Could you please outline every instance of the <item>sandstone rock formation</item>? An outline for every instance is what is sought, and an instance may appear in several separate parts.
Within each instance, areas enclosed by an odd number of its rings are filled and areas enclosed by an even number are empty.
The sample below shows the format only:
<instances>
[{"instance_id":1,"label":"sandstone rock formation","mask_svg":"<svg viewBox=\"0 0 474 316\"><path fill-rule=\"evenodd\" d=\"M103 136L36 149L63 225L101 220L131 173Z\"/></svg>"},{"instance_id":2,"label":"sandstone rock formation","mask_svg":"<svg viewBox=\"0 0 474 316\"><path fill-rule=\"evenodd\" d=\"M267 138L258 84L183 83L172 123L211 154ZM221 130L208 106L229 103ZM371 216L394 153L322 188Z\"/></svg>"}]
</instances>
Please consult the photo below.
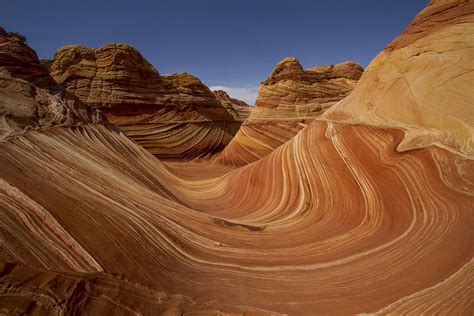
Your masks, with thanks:
<instances>
[{"instance_id":1,"label":"sandstone rock formation","mask_svg":"<svg viewBox=\"0 0 474 316\"><path fill-rule=\"evenodd\" d=\"M216 97L219 101L233 116L235 120L244 120L248 118L250 114L251 106L244 102L240 100L230 97L225 91L221 90L212 91Z\"/></svg>"},{"instance_id":2,"label":"sandstone rock formation","mask_svg":"<svg viewBox=\"0 0 474 316\"><path fill-rule=\"evenodd\" d=\"M54 61L52 60L46 59L43 59L39 60L40 65L47 69L48 71L49 72L52 65Z\"/></svg>"},{"instance_id":3,"label":"sandstone rock formation","mask_svg":"<svg viewBox=\"0 0 474 316\"><path fill-rule=\"evenodd\" d=\"M220 103L206 86L197 78L185 73L162 76L142 56L137 50L127 44L109 44L97 49L93 49L75 45L63 47L56 52L50 71L55 80L93 108L101 109L106 115L110 122L116 124L132 139L161 159L190 159L208 156L223 149L237 131L240 124L234 120L232 116Z\"/></svg>"},{"instance_id":4,"label":"sandstone rock formation","mask_svg":"<svg viewBox=\"0 0 474 316\"><path fill-rule=\"evenodd\" d=\"M397 150L407 135L404 121L392 120L392 126L375 126L365 111L359 115L368 121L355 124L337 111L365 105L347 104L344 99L330 116L315 120L290 140L262 159L218 176L210 170L219 166L182 163L179 175L124 135L100 124L84 124L76 127L58 126L25 132L0 141L0 313L85 314L245 314L293 315L336 314L417 314L467 315L473 312L474 256L474 163L468 151L466 134L446 130L452 141L442 146L444 138L412 150ZM450 49L440 50L438 58L456 62L447 72L459 73L458 67L466 69L467 79L473 71L467 54L473 45L473 37L465 36L474 26L474 3L463 1L431 1L402 35L411 34L411 41L394 41L407 46L392 50L395 55L418 46L441 45L425 41L431 36L436 39L447 31L446 45L456 47L456 59ZM417 87L423 91L433 86L442 100L435 113L449 117L458 100L472 96L462 80L457 85L437 86L429 74L435 70L422 59L405 70L406 59L379 59L361 79L368 94L381 90L377 104L394 103L387 84L394 74L377 70L398 63L407 78L418 74ZM467 122L474 120L468 104L462 103ZM413 108L399 106L400 117L408 117ZM409 95L401 94L397 104L403 105ZM443 123L433 122L433 129L444 130ZM427 28L421 35L417 27ZM375 71L379 77L369 80ZM24 69L19 59L17 69Z\"/></svg>"},{"instance_id":5,"label":"sandstone rock formation","mask_svg":"<svg viewBox=\"0 0 474 316\"><path fill-rule=\"evenodd\" d=\"M474 47L466 45L474 36L474 30L470 25L473 21L469 11L473 5L471 1L433 1L413 21L403 33L389 44L371 63L356 90L346 99L325 114L325 118L335 121L391 127L395 125L404 129L405 136L398 149L403 151L432 145L436 145L465 156L474 158L473 126L474 108L473 104L474 96Z\"/></svg>"},{"instance_id":6,"label":"sandstone rock formation","mask_svg":"<svg viewBox=\"0 0 474 316\"><path fill-rule=\"evenodd\" d=\"M297 59L289 56L277 64L270 75L268 79L261 84L255 106L255 111L252 112L251 118L268 118L272 119L277 118L300 117L304 118L318 116L323 111L337 102L346 96L350 93L363 72L363 68L356 63L350 61L335 65L315 67L304 70Z\"/></svg>"},{"instance_id":7,"label":"sandstone rock formation","mask_svg":"<svg viewBox=\"0 0 474 316\"><path fill-rule=\"evenodd\" d=\"M215 162L222 165L242 166L264 157L293 137L311 121L337 102L349 95L363 72L363 68L356 63L350 61L335 65L314 67L304 70L296 58L288 57L277 64L267 80L263 81L260 87L258 97L249 117L242 125L235 137L225 149L216 157Z\"/></svg>"},{"instance_id":8,"label":"sandstone rock formation","mask_svg":"<svg viewBox=\"0 0 474 316\"><path fill-rule=\"evenodd\" d=\"M102 121L100 113L90 110L88 106L84 104L68 93L51 78L48 73L39 63L36 53L19 38L6 32L3 28L0 28L0 139L17 134L29 129L37 129L55 126L73 126L93 122Z\"/></svg>"}]
</instances>

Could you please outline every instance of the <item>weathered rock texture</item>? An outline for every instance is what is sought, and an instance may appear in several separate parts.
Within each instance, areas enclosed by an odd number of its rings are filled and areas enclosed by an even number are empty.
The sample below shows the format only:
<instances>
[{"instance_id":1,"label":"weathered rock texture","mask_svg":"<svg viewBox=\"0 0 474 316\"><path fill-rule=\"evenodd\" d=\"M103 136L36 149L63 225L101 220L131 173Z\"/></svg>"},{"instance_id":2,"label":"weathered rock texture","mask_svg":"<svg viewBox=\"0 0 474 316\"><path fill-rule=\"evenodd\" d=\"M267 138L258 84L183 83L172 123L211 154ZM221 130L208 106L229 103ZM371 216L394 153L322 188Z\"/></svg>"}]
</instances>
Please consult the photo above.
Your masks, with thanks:
<instances>
[{"instance_id":1,"label":"weathered rock texture","mask_svg":"<svg viewBox=\"0 0 474 316\"><path fill-rule=\"evenodd\" d=\"M181 164L180 172L175 172L122 134L97 124L86 124L73 128L57 127L35 130L0 141L0 312L7 314L138 314L153 315L165 311L171 314L251 314L332 315L363 314L468 315L473 313L474 255L474 160L460 150L426 143L421 149L401 151L396 149L405 138L403 122L393 121L389 128L327 119L314 121L289 141L259 161L217 176L213 165ZM434 44L423 40L434 34L449 33L446 44L457 48L458 58L452 58L451 50L440 51L438 59L446 55L459 62L445 71L457 72L458 67L468 69L471 61L464 52L473 46L472 36L465 36L474 28L474 2L432 2L416 19L438 19L425 30L423 36L413 30L415 38L403 48ZM452 104L472 94L461 81L438 90L438 97L446 101L436 112L449 116ZM413 63L404 76L418 75L417 87L423 90L434 85L430 73L438 69L418 58L423 67ZM394 74L379 72L367 93L381 89L379 104L392 101L385 82ZM404 59L379 62L373 70L398 62L403 70ZM453 133L452 144L463 144L466 135ZM411 96L401 93L398 105ZM474 119L468 107L463 109L470 120ZM400 106L400 113L414 109ZM456 23L463 16L467 22Z\"/></svg>"},{"instance_id":2,"label":"weathered rock texture","mask_svg":"<svg viewBox=\"0 0 474 316\"><path fill-rule=\"evenodd\" d=\"M251 106L244 102L240 100L230 97L225 91L221 90L212 91L216 97L223 106L231 113L235 120L239 120L243 121L249 117L251 110Z\"/></svg>"},{"instance_id":3,"label":"weathered rock texture","mask_svg":"<svg viewBox=\"0 0 474 316\"><path fill-rule=\"evenodd\" d=\"M472 16L470 10L473 5L472 1L437 1L431 3L413 21L407 29L387 46L371 63L367 69L358 87L351 95L329 111L324 116L333 121L391 127L396 126L403 128L405 136L397 150L408 150L432 145L436 145L468 157L474 158L474 119L474 46L465 44L473 41L474 35Z\"/></svg>"},{"instance_id":4,"label":"weathered rock texture","mask_svg":"<svg viewBox=\"0 0 474 316\"><path fill-rule=\"evenodd\" d=\"M258 97L249 117L242 125L235 137L225 149L215 159L216 163L223 165L242 166L264 157L293 137L311 121L330 107L347 96L352 91L364 69L356 63L350 61L335 65L314 67L304 70L296 58L288 57L277 64L267 80L263 81L260 87Z\"/></svg>"},{"instance_id":5,"label":"weathered rock texture","mask_svg":"<svg viewBox=\"0 0 474 316\"><path fill-rule=\"evenodd\" d=\"M74 126L82 124L102 121L100 113L96 111L91 111L88 106L81 102L75 97L68 93L51 78L46 69L41 66L35 52L30 48L19 38L8 33L0 27L0 139L21 133L29 129L37 129L55 126Z\"/></svg>"},{"instance_id":6,"label":"weathered rock texture","mask_svg":"<svg viewBox=\"0 0 474 316\"><path fill-rule=\"evenodd\" d=\"M277 118L300 117L304 118L318 116L325 110L339 101L350 93L363 72L363 68L355 62L346 62L336 65L315 67L304 70L297 59L289 56L277 64L270 75L268 79L262 82L256 102L254 111L252 111L251 118L268 118L273 119Z\"/></svg>"},{"instance_id":7,"label":"weathered rock texture","mask_svg":"<svg viewBox=\"0 0 474 316\"><path fill-rule=\"evenodd\" d=\"M202 82L191 74L184 73L162 76L141 55L136 49L125 44L109 44L97 49L93 49L80 46L66 46L57 51L50 71L52 76L69 91L94 108L101 109L106 115L110 122L117 125L132 139L161 159L191 159L209 156L223 149L237 131L240 125Z\"/></svg>"}]
</instances>

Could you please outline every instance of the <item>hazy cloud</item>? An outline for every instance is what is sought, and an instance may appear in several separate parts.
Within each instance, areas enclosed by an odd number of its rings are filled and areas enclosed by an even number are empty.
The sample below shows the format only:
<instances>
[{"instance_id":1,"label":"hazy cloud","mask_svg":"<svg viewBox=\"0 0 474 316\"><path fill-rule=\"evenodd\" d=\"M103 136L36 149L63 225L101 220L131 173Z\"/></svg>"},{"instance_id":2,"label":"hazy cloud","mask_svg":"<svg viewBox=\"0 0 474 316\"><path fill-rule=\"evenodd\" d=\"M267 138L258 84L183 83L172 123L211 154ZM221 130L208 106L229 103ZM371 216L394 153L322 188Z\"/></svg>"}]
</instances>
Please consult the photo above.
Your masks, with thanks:
<instances>
[{"instance_id":1,"label":"hazy cloud","mask_svg":"<svg viewBox=\"0 0 474 316\"><path fill-rule=\"evenodd\" d=\"M230 97L241 100L249 104L250 105L254 105L258 92L258 88L256 87L236 87L216 86L211 86L210 89L214 91L215 90L222 90L226 91L229 95Z\"/></svg>"}]
</instances>

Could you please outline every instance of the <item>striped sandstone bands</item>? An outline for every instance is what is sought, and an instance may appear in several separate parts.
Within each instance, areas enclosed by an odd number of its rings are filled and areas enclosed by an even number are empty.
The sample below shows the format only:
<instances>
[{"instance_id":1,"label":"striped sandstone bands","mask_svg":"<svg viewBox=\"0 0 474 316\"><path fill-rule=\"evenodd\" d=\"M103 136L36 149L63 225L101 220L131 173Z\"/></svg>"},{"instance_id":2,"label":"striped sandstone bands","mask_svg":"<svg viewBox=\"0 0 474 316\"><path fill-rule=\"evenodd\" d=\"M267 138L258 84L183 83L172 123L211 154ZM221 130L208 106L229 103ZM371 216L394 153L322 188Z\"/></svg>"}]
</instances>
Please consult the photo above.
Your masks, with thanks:
<instances>
[{"instance_id":1,"label":"striped sandstone bands","mask_svg":"<svg viewBox=\"0 0 474 316\"><path fill-rule=\"evenodd\" d=\"M183 163L177 173L118 130L102 124L56 126L19 133L0 141L0 304L2 313L66 314L71 313L108 314L226 314L413 314L471 315L473 311L474 245L474 163L469 154L470 135L462 132L469 124L446 128L440 120L417 121L430 99L423 96L412 103L410 94L399 94L398 104L389 91L400 92L392 71L384 72L379 68L392 69L397 62L407 78L417 75L416 87L422 92L434 86L439 100L432 114L453 119L452 107L460 107L466 122L473 120L470 108L471 90L465 89L465 82L445 74L456 83L436 86L430 73L438 71L439 60L452 63L445 71L457 74L468 68L465 79L472 74L471 55L474 8L466 1L431 1L402 35L410 34L410 40L395 41L397 48L370 66L351 96L360 89L373 96L380 92L376 106L397 105L400 119L374 123L360 96L353 99L350 108L361 107L356 117L367 122L353 123L346 99L335 105L331 115L313 121L292 138L258 161L230 170L206 164ZM391 58L418 45L439 45L426 40L441 38L457 49L440 51L432 66L421 59ZM447 132L429 134L431 141L412 148L399 149L410 137L407 126L422 131L435 129ZM447 134L452 141L444 143Z\"/></svg>"}]
</instances>

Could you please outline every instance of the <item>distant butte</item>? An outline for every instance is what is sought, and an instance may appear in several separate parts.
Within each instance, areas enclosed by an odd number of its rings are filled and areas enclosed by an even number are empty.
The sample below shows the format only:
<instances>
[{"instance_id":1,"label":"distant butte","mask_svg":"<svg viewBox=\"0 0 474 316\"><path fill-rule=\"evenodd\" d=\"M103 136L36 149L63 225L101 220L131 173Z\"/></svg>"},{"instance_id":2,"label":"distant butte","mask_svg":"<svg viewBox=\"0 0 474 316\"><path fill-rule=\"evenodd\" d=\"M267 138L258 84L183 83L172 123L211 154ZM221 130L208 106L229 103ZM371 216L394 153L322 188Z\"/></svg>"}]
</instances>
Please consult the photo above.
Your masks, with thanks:
<instances>
[{"instance_id":1,"label":"distant butte","mask_svg":"<svg viewBox=\"0 0 474 316\"><path fill-rule=\"evenodd\" d=\"M222 105L224 105L233 116L235 120L243 120L247 119L250 114L251 110L251 106L243 101L230 97L225 91L221 90L212 91L216 97Z\"/></svg>"},{"instance_id":2,"label":"distant butte","mask_svg":"<svg viewBox=\"0 0 474 316\"><path fill-rule=\"evenodd\" d=\"M248 118L243 124L237 134L226 148L214 160L221 165L241 166L263 158L294 136L310 122L330 107L350 94L363 72L363 68L357 63L350 61L334 65L313 67L304 70L297 58L288 57L276 64L276 65L267 79L261 83L255 105L252 109Z\"/></svg>"}]
</instances>

